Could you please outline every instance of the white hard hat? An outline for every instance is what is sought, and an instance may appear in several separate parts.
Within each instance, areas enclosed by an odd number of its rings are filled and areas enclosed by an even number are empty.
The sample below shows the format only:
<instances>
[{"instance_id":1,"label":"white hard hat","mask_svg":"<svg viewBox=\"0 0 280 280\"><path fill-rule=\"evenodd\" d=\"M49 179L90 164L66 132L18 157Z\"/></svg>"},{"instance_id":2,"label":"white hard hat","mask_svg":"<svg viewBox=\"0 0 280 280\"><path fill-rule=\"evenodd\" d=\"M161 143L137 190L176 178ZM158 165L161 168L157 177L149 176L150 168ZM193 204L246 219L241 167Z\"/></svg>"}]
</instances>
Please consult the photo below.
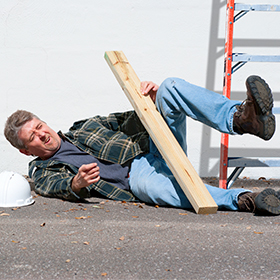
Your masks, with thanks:
<instances>
[{"instance_id":1,"label":"white hard hat","mask_svg":"<svg viewBox=\"0 0 280 280\"><path fill-rule=\"evenodd\" d=\"M15 207L26 206L32 204L34 201L32 197L31 192L30 186L27 180L21 175L17 173L10 171L4 171L0 173L0 207Z\"/></svg>"}]
</instances>

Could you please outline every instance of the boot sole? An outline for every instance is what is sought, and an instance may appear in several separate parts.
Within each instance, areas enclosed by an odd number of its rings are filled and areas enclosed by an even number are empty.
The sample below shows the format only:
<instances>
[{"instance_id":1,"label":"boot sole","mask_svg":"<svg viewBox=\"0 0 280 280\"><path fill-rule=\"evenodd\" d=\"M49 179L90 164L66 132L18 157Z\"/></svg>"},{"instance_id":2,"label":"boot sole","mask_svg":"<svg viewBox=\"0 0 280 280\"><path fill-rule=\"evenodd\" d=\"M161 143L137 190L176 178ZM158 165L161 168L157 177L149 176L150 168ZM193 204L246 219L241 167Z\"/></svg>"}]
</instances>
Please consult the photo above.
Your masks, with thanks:
<instances>
[{"instance_id":1,"label":"boot sole","mask_svg":"<svg viewBox=\"0 0 280 280\"><path fill-rule=\"evenodd\" d=\"M262 138L265 140L270 140L274 134L275 130L275 116L272 114L268 116L264 116L260 118L262 123L263 123L264 127L263 128L263 134L258 136Z\"/></svg>"},{"instance_id":2,"label":"boot sole","mask_svg":"<svg viewBox=\"0 0 280 280\"><path fill-rule=\"evenodd\" d=\"M262 138L265 140L270 140L273 135L275 131L275 117L272 113L273 103L273 96L270 89L268 85L263 79L258 76L249 76L246 81L246 85L256 103L261 114L260 120L263 124L263 129L262 134L258 136Z\"/></svg>"},{"instance_id":3,"label":"boot sole","mask_svg":"<svg viewBox=\"0 0 280 280\"><path fill-rule=\"evenodd\" d=\"M273 96L270 89L268 85L263 79L258 76L249 76L246 81L247 88L249 89L253 97L257 103L263 115L270 113L272 114L273 100Z\"/></svg>"},{"instance_id":4,"label":"boot sole","mask_svg":"<svg viewBox=\"0 0 280 280\"><path fill-rule=\"evenodd\" d=\"M257 196L255 199L256 208L261 212L266 212L275 215L280 215L280 198L278 194L275 190L271 189L266 189L259 194Z\"/></svg>"}]
</instances>

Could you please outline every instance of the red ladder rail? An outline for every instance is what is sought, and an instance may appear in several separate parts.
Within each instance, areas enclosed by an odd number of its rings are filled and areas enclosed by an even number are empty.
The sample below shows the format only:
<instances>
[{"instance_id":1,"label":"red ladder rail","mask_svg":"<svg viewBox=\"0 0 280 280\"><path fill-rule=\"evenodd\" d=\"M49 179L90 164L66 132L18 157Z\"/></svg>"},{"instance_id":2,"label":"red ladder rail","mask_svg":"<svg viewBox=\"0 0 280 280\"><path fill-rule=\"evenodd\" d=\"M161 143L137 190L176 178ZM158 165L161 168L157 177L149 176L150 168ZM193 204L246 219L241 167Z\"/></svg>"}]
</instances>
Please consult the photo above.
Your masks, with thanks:
<instances>
[{"instance_id":1,"label":"red ladder rail","mask_svg":"<svg viewBox=\"0 0 280 280\"><path fill-rule=\"evenodd\" d=\"M224 60L224 76L223 95L230 99L231 88L232 68L232 58L233 38L234 16L234 0L227 0L227 10L226 33L225 49ZM220 172L219 187L225 189L227 188L227 180L228 158L228 153L229 135L223 133L221 136L220 160Z\"/></svg>"}]
</instances>

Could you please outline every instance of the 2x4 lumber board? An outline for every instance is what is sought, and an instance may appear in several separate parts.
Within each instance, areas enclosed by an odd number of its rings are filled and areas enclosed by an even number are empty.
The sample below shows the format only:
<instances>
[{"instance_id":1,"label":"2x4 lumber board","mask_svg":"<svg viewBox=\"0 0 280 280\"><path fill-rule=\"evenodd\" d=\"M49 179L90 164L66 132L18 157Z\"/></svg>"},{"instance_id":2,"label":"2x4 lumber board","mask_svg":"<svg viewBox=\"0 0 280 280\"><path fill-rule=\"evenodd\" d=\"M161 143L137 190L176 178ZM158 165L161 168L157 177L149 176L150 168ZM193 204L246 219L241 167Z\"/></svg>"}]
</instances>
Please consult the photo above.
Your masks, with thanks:
<instances>
[{"instance_id":1,"label":"2x4 lumber board","mask_svg":"<svg viewBox=\"0 0 280 280\"><path fill-rule=\"evenodd\" d=\"M217 212L218 207L200 178L193 167L179 144L157 109L150 97L142 95L140 89L141 82L132 68L122 51L109 51L105 53L105 58L116 78L135 110L138 116L166 162L171 170L174 176L192 205L197 214L212 214Z\"/></svg>"}]
</instances>

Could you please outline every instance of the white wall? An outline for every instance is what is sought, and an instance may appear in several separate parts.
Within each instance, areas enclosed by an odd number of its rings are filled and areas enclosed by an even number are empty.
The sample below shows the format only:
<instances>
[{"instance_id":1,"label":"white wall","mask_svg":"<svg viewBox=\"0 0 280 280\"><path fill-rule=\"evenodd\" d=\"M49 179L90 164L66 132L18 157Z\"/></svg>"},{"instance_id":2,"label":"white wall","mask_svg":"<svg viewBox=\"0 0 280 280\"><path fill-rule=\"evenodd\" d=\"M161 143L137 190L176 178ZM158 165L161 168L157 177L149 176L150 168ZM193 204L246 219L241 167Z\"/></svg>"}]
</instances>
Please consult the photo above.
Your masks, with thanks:
<instances>
[{"instance_id":1,"label":"white wall","mask_svg":"<svg viewBox=\"0 0 280 280\"><path fill-rule=\"evenodd\" d=\"M1 154L0 171L11 170L26 174L28 162L31 158L22 155L4 139L3 129L7 116L17 109L25 109L34 112L56 130L66 131L73 121L98 114L106 115L111 112L128 110L132 108L121 89L103 57L106 50L123 50L141 80L152 80L159 83L168 76L178 76L198 85L220 92L222 91L224 30L225 24L225 2L218 0L189 1L183 0L117 0L66 0L0 0L0 90L1 94L0 113L0 150ZM236 45L237 50L269 54L280 54L279 46L280 38L279 28L280 22L280 13L251 13L236 23L236 37L240 39ZM218 176L220 134L196 122L189 120L188 142L190 159L201 176ZM233 94L239 99L244 99L244 79L251 74L258 74L266 79L276 93L276 99L280 100L280 83L279 76L280 64L254 64L246 65L235 74L233 80ZM232 149L237 155L254 154L258 151L263 155L280 156L279 141L279 134L277 130L274 138L267 142L252 136L232 137L230 141ZM249 169L242 174L256 179L261 176L279 178L279 169L264 168L260 169ZM278 1L267 1L265 3L274 3Z\"/></svg>"}]
</instances>

